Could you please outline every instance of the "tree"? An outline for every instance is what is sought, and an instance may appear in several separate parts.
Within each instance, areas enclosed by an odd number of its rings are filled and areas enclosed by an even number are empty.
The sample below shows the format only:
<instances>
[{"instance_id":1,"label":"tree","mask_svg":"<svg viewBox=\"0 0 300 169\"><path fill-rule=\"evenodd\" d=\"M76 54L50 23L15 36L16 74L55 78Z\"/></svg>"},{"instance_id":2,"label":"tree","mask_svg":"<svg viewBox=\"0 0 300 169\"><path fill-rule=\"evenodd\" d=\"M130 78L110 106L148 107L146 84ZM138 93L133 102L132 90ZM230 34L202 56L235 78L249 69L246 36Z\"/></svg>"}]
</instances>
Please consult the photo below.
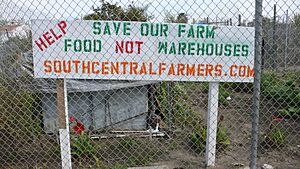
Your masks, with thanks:
<instances>
[{"instance_id":1,"label":"tree","mask_svg":"<svg viewBox=\"0 0 300 169\"><path fill-rule=\"evenodd\" d=\"M294 23L300 30L300 14L296 14L298 15L295 15L293 21L294 19Z\"/></svg>"},{"instance_id":2,"label":"tree","mask_svg":"<svg viewBox=\"0 0 300 169\"><path fill-rule=\"evenodd\" d=\"M298 14L294 16L293 21L293 25L295 29L295 37L297 37L297 40L300 35L300 14ZM299 43L299 40L295 41Z\"/></svg>"},{"instance_id":3,"label":"tree","mask_svg":"<svg viewBox=\"0 0 300 169\"><path fill-rule=\"evenodd\" d=\"M179 13L176 20L178 24L179 23L188 23L188 18L186 13Z\"/></svg>"},{"instance_id":4,"label":"tree","mask_svg":"<svg viewBox=\"0 0 300 169\"><path fill-rule=\"evenodd\" d=\"M170 13L169 12L164 15L166 15L164 19L165 22L170 23L176 23L176 17Z\"/></svg>"},{"instance_id":5,"label":"tree","mask_svg":"<svg viewBox=\"0 0 300 169\"><path fill-rule=\"evenodd\" d=\"M176 16L173 15L169 13L167 13L165 17L164 21L168 23L188 23L188 15L185 13L180 13Z\"/></svg>"},{"instance_id":6,"label":"tree","mask_svg":"<svg viewBox=\"0 0 300 169\"><path fill-rule=\"evenodd\" d=\"M101 2L101 6L96 8L93 7L93 13L91 14L85 15L83 19L88 20L108 20L127 21L141 21L143 22L148 21L153 17L149 15L147 13L148 6L142 7L137 7L131 3L127 8L123 8L117 4L112 4L103 0Z\"/></svg>"},{"instance_id":7,"label":"tree","mask_svg":"<svg viewBox=\"0 0 300 169\"><path fill-rule=\"evenodd\" d=\"M300 14L296 14L293 19L293 21L290 28L289 35L289 41L290 41L289 45L291 46L289 50L289 53L293 54L293 57L290 59L288 61L295 64L300 65L299 57L300 53L300 47L299 49L300 43L299 39L300 35Z\"/></svg>"}]
</instances>

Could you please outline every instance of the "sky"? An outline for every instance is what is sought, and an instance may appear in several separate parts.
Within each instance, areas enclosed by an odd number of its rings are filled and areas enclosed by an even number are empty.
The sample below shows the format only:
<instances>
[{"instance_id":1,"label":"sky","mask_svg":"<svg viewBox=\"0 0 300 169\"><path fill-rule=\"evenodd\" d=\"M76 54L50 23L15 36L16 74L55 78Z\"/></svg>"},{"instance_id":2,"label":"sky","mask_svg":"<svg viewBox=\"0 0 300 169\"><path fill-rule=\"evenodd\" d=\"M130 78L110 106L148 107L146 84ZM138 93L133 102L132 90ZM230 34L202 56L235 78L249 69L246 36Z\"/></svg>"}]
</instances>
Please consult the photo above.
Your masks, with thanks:
<instances>
[{"instance_id":1,"label":"sky","mask_svg":"<svg viewBox=\"0 0 300 169\"><path fill-rule=\"evenodd\" d=\"M152 22L163 22L166 13L177 14L183 12L187 13L189 17L198 20L208 17L211 21L232 19L235 24L238 20L238 14L241 14L243 20L251 21L254 18L255 6L254 0L133 0L106 0L107 2L116 3L124 7L127 6L133 2L135 6L143 6L148 5L148 13L154 16ZM100 0L0 0L1 4L0 9L0 17L6 19L22 19L26 20L35 19L77 19L87 14L92 12L92 7L100 6ZM300 13L300 0L263 0L263 15L269 17L273 17L273 8L274 4L277 4L277 12L278 18L283 19L285 15L285 11L289 10L290 17L297 13Z\"/></svg>"}]
</instances>

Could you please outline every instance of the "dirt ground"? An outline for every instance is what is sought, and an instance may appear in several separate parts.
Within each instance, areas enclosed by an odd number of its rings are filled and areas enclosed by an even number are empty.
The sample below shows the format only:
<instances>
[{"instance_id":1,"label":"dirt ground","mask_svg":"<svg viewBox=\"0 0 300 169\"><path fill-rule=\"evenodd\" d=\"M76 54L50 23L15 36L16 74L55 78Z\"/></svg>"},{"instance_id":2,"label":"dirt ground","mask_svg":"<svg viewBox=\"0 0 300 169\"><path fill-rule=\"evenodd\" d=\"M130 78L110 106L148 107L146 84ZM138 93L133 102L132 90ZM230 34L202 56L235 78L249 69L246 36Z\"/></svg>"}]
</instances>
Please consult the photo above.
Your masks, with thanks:
<instances>
[{"instance_id":1,"label":"dirt ground","mask_svg":"<svg viewBox=\"0 0 300 169\"><path fill-rule=\"evenodd\" d=\"M198 169L205 168L204 152L197 152L190 143L190 139L187 133L191 132L192 128L186 127L186 128L174 131L173 138L154 138L150 141L149 138L140 138L133 141L125 141L122 139L95 140L101 146L97 152L99 159L103 164L108 165L118 162L126 163L130 162L136 166L155 166L164 165L171 169ZM249 165L250 158L251 134L251 113L252 95L243 93L232 92L228 106L219 105L219 114L225 118L220 123L227 128L231 143L228 147L217 152L215 169L242 169ZM287 129L289 129L288 144L283 147L277 148L267 148L263 143L263 136L268 129L270 124L270 105L267 100L262 99L259 130L260 134L258 152L258 168L264 164L270 164L276 169L300 169L300 146L300 138L295 136L300 134L300 121L291 121L287 122ZM42 143L35 145L29 143L23 147L28 147L27 154L20 147L18 152L24 152L15 156L17 152L10 154L16 159L2 159L0 168L61 168L60 163L60 155L58 145L54 139L50 140L41 140ZM190 90L190 96L186 102L190 103L193 110L198 113L201 119L206 119L207 105L207 94L201 91ZM83 160L73 159L73 164L74 168L100 168L92 158L88 160ZM138 160L144 157L145 162L137 161L128 161L128 159ZM119 168L113 167L107 167L114 169L120 169L129 167L120 165ZM207 122L203 121L204 125ZM29 147L35 150L29 149Z\"/></svg>"},{"instance_id":2,"label":"dirt ground","mask_svg":"<svg viewBox=\"0 0 300 169\"><path fill-rule=\"evenodd\" d=\"M219 106L219 115L224 115L224 120L222 125L226 126L228 129L231 141L231 145L224 150L217 152L216 166L212 168L220 169L237 168L242 168L249 165L250 160L251 132L251 113L252 95L243 93L233 92L228 106ZM300 169L300 138L295 138L296 135L300 135L300 121L290 121L286 129L290 131L288 137L289 142L286 146L278 148L271 148L265 147L262 143L264 139L263 136L269 127L271 118L270 105L266 99L262 99L261 107L262 109L260 117L260 135L258 147L258 168L264 164L269 164L278 169ZM189 151L181 150L177 150L172 152L167 160L158 164L167 165L173 168L205 168L204 161L204 155L196 155ZM198 112L201 112L201 118L206 119L207 106L206 105L207 95L196 91L198 90L193 90L190 94L192 100L189 102L193 103L193 109ZM241 164L242 166L236 165Z\"/></svg>"}]
</instances>

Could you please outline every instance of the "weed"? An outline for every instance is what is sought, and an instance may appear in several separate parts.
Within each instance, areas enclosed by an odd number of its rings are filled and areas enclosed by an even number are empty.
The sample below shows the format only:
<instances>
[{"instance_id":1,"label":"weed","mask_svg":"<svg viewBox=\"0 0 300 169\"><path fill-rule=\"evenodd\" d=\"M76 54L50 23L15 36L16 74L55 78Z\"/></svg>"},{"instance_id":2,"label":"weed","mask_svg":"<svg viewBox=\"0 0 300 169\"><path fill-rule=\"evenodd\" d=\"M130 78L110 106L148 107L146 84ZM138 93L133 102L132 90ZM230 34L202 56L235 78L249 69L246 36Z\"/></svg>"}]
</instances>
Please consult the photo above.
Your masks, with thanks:
<instances>
[{"instance_id":1,"label":"weed","mask_svg":"<svg viewBox=\"0 0 300 169\"><path fill-rule=\"evenodd\" d=\"M141 156L136 156L138 157L131 157L129 158L127 163L129 167L130 166L144 166L150 164L150 163L153 159L149 156L143 156L145 157Z\"/></svg>"},{"instance_id":2,"label":"weed","mask_svg":"<svg viewBox=\"0 0 300 169\"><path fill-rule=\"evenodd\" d=\"M285 145L286 141L287 134L285 130L280 126L276 126L274 127L269 131L265 137L265 144L266 142L269 146L274 147L280 147Z\"/></svg>"},{"instance_id":3,"label":"weed","mask_svg":"<svg viewBox=\"0 0 300 169\"><path fill-rule=\"evenodd\" d=\"M176 126L192 126L195 124L197 124L199 119L198 119L194 117L198 117L197 112L193 111L191 107L186 101L189 97L185 89L186 86L178 84L179 83L172 83L172 89L170 94L172 98L172 105L171 109L173 112L172 117L168 116L169 111L167 96L168 98L167 86L167 82L162 82L158 90L157 95L158 99L160 103L160 107L163 115L165 117L164 121L172 121L172 123Z\"/></svg>"},{"instance_id":4,"label":"weed","mask_svg":"<svg viewBox=\"0 0 300 169\"><path fill-rule=\"evenodd\" d=\"M226 86L225 84L227 83L221 83L223 84L219 86L219 103L224 106L228 106L229 104L228 100L226 98L230 96L232 94L230 90L229 90L224 86ZM202 91L205 93L208 93L209 91L209 84L210 83L206 82L200 87L202 87Z\"/></svg>"},{"instance_id":5,"label":"weed","mask_svg":"<svg viewBox=\"0 0 300 169\"><path fill-rule=\"evenodd\" d=\"M280 75L272 73L264 73L262 77L262 86L261 84L262 96L263 96L274 102L280 110L278 112L281 117L290 118L296 117L299 116L300 112L300 72L289 72L284 75Z\"/></svg>"},{"instance_id":6,"label":"weed","mask_svg":"<svg viewBox=\"0 0 300 169\"><path fill-rule=\"evenodd\" d=\"M203 152L205 150L207 129L206 127L198 127L191 135L191 140L194 145L195 146L196 146L197 151ZM231 143L228 134L227 129L221 126L218 126L217 133L217 148L220 149L226 148Z\"/></svg>"},{"instance_id":7,"label":"weed","mask_svg":"<svg viewBox=\"0 0 300 169\"><path fill-rule=\"evenodd\" d=\"M120 148L127 149L131 149L136 148L139 144L135 139L131 138L126 138L122 140L121 139L119 146L120 144Z\"/></svg>"},{"instance_id":8,"label":"weed","mask_svg":"<svg viewBox=\"0 0 300 169\"><path fill-rule=\"evenodd\" d=\"M83 132L81 134L76 137L72 135L71 138L72 139L71 143L72 153L73 157L78 158L80 158L84 156L90 156L92 157L95 153L97 149L97 146L91 143L90 135Z\"/></svg>"},{"instance_id":9,"label":"weed","mask_svg":"<svg viewBox=\"0 0 300 169\"><path fill-rule=\"evenodd\" d=\"M115 163L112 167L111 165L111 169L123 169L129 167L125 164L116 163L116 165Z\"/></svg>"},{"instance_id":10,"label":"weed","mask_svg":"<svg viewBox=\"0 0 300 169\"><path fill-rule=\"evenodd\" d=\"M173 138L169 144L169 149L172 150L176 150L179 146L177 140L173 140Z\"/></svg>"}]
</instances>

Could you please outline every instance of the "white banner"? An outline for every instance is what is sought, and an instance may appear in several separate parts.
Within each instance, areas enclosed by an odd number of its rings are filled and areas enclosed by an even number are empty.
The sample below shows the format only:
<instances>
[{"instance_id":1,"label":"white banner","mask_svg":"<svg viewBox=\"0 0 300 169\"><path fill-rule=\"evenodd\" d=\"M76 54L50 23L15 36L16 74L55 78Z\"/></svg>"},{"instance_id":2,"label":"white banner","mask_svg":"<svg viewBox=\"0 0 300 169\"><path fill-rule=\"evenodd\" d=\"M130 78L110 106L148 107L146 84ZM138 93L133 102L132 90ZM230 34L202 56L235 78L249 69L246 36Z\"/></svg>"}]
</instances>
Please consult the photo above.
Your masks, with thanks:
<instances>
[{"instance_id":1,"label":"white banner","mask_svg":"<svg viewBox=\"0 0 300 169\"><path fill-rule=\"evenodd\" d=\"M130 80L161 80L184 81L204 81L227 82L253 82L254 67L254 28L250 27L221 26L203 25L138 22L100 21L86 21L82 20L68 21L34 20L32 21L34 68L34 73L36 78L59 78L82 79L107 79Z\"/></svg>"}]
</instances>

